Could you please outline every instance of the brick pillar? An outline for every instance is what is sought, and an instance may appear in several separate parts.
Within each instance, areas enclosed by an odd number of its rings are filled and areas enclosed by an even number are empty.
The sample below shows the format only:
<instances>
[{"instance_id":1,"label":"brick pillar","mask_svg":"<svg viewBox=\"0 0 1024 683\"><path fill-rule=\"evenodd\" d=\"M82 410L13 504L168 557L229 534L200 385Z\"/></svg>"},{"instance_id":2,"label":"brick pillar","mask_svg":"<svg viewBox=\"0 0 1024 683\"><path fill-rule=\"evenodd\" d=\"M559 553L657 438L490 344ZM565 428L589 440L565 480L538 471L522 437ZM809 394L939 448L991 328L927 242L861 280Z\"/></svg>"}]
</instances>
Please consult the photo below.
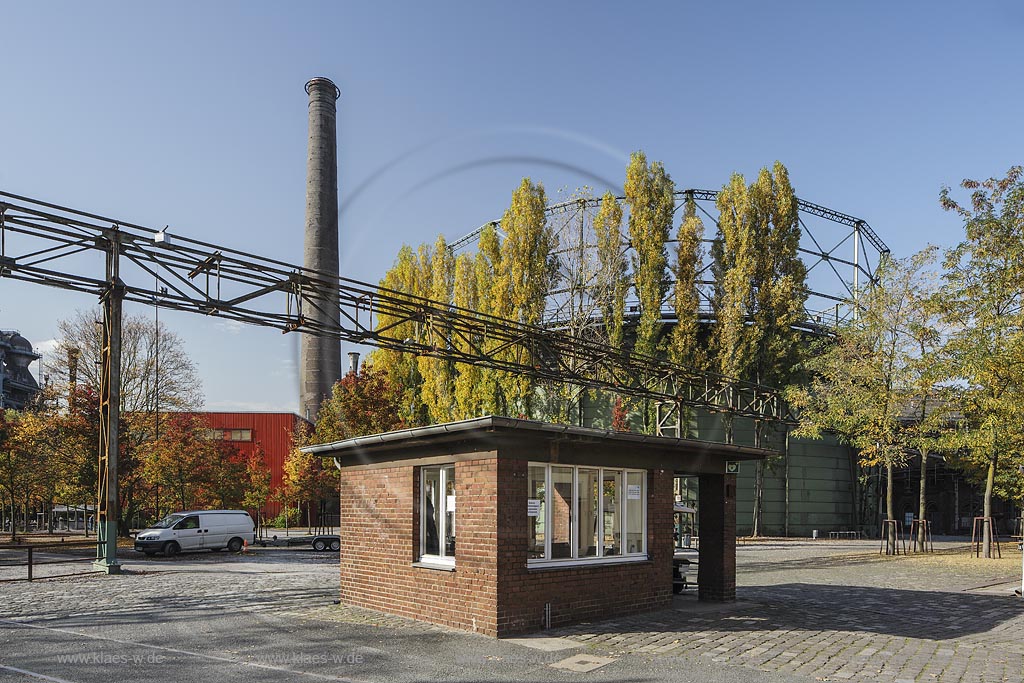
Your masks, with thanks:
<instances>
[{"instance_id":1,"label":"brick pillar","mask_svg":"<svg viewBox=\"0 0 1024 683\"><path fill-rule=\"evenodd\" d=\"M736 573L736 475L706 474L699 477L699 540L698 599L708 601L733 601L736 597L735 585Z\"/></svg>"}]
</instances>

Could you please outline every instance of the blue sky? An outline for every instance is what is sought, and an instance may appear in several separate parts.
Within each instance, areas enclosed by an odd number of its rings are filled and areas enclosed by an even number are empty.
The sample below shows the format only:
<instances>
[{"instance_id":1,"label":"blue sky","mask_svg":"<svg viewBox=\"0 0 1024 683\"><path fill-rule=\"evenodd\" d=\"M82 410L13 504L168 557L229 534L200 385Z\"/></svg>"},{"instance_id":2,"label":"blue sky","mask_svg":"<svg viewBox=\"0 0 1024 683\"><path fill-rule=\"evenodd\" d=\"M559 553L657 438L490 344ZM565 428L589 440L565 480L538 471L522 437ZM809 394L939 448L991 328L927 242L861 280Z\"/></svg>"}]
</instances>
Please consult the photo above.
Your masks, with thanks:
<instances>
[{"instance_id":1,"label":"blue sky","mask_svg":"<svg viewBox=\"0 0 1024 683\"><path fill-rule=\"evenodd\" d=\"M454 239L501 213L522 176L543 181L553 199L561 188L621 183L628 152L638 149L663 162L679 187L720 187L735 170L749 175L777 159L787 164L799 197L866 219L899 257L933 242L948 247L960 238L960 221L937 206L939 189L968 177L1000 175L1024 158L1024 92L1020 87L1024 5L1005 2L456 3L85 3L0 2L4 37L0 53L0 189L79 208L298 263L301 259L306 156L306 79L323 74L340 85L339 119L342 273L356 279L377 281L402 243L430 241L439 231ZM194 316L167 313L160 318L182 336L201 373L209 409L294 409L297 405L296 342L274 331L236 328ZM45 352L59 319L97 304L92 298L0 280L0 329L17 328Z\"/></svg>"}]
</instances>

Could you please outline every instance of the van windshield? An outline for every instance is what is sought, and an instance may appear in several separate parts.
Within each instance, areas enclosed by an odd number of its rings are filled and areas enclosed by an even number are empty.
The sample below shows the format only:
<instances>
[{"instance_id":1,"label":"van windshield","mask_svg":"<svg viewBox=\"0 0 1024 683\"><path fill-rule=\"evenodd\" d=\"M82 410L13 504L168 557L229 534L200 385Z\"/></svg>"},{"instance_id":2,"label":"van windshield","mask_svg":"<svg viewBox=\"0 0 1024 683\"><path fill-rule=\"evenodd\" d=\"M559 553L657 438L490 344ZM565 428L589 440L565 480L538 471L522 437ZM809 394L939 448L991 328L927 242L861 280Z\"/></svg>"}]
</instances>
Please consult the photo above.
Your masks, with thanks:
<instances>
[{"instance_id":1,"label":"van windshield","mask_svg":"<svg viewBox=\"0 0 1024 683\"><path fill-rule=\"evenodd\" d=\"M177 514L172 514L167 516L157 523L153 524L151 528L169 528L185 517L185 515Z\"/></svg>"}]
</instances>

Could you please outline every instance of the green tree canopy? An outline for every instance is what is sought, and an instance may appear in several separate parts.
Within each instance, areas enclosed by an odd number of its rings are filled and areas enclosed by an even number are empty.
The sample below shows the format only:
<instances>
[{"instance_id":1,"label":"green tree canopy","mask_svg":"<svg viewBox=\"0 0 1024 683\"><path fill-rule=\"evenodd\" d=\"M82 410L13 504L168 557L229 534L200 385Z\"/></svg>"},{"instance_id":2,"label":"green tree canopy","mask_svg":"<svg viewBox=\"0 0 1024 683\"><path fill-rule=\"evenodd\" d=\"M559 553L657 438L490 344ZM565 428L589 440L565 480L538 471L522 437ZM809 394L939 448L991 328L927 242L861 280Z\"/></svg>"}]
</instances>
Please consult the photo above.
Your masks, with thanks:
<instances>
[{"instance_id":1,"label":"green tree canopy","mask_svg":"<svg viewBox=\"0 0 1024 683\"><path fill-rule=\"evenodd\" d=\"M965 239L945 254L944 286L935 301L939 315L950 331L945 350L943 372L955 390L956 406L962 417L955 444L962 468L985 481L984 516L991 517L991 500L998 486L1005 497L1018 498L1024 495L1024 482L1014 466L1021 463L1024 440L1024 326L1024 204L1024 185L1021 166L1014 166L1005 177L982 181L966 180L960 185L971 193L967 206L954 199L949 188L943 188L940 198L943 208L959 215L964 221Z\"/></svg>"}]
</instances>

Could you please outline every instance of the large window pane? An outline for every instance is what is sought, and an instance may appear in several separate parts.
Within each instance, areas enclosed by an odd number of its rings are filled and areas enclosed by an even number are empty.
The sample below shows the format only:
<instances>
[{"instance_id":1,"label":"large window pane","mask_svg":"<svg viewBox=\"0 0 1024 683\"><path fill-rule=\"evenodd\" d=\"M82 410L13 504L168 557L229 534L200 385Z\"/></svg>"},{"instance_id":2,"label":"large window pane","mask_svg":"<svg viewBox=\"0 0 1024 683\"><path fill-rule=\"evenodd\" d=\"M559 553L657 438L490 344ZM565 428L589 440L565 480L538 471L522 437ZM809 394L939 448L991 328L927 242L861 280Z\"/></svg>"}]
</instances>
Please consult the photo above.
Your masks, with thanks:
<instances>
[{"instance_id":1,"label":"large window pane","mask_svg":"<svg viewBox=\"0 0 1024 683\"><path fill-rule=\"evenodd\" d=\"M599 471L595 469L589 469L579 468L578 473L578 513L577 518L579 522L578 551L578 557L592 557L597 555L599 527L598 506L600 497L599 488Z\"/></svg>"},{"instance_id":2,"label":"large window pane","mask_svg":"<svg viewBox=\"0 0 1024 683\"><path fill-rule=\"evenodd\" d=\"M547 510L545 503L545 483L546 467L541 465L530 465L528 473L528 515L529 535L527 552L529 559L545 558L545 518Z\"/></svg>"},{"instance_id":3,"label":"large window pane","mask_svg":"<svg viewBox=\"0 0 1024 683\"><path fill-rule=\"evenodd\" d=\"M429 555L440 555L439 537L441 524L441 468L431 467L422 469L423 483L423 506L422 511L423 545L422 554Z\"/></svg>"},{"instance_id":4,"label":"large window pane","mask_svg":"<svg viewBox=\"0 0 1024 683\"><path fill-rule=\"evenodd\" d=\"M556 467L552 466L551 471L550 517L551 523L551 557L554 559L571 557L571 539L572 511L573 467Z\"/></svg>"},{"instance_id":5,"label":"large window pane","mask_svg":"<svg viewBox=\"0 0 1024 683\"><path fill-rule=\"evenodd\" d=\"M613 470L603 470L602 498L603 538L602 553L606 556L622 554L621 543L621 524L622 508L621 504L622 488L622 472Z\"/></svg>"},{"instance_id":6,"label":"large window pane","mask_svg":"<svg viewBox=\"0 0 1024 683\"><path fill-rule=\"evenodd\" d=\"M626 517L626 544L625 551L629 553L645 553L644 542L644 529L645 473L641 472L627 472L625 499Z\"/></svg>"}]
</instances>

